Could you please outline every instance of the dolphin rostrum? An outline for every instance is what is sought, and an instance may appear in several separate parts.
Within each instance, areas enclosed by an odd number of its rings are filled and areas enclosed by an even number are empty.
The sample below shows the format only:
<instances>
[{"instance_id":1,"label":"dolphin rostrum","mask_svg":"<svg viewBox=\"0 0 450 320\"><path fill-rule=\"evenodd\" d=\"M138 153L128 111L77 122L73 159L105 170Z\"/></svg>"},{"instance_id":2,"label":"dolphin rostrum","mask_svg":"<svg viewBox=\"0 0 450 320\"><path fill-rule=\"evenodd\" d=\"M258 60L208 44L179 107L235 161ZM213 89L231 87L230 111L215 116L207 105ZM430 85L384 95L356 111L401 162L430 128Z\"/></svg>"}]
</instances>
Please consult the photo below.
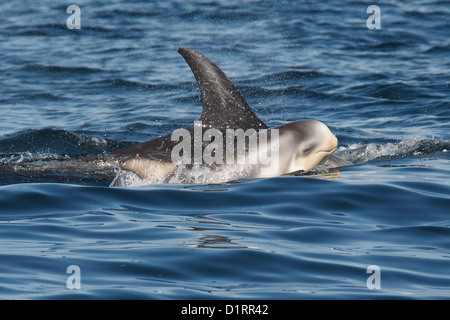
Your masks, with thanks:
<instances>
[{"instance_id":1,"label":"dolphin rostrum","mask_svg":"<svg viewBox=\"0 0 450 320\"><path fill-rule=\"evenodd\" d=\"M328 160L329 167L349 165L349 163L332 155L338 146L338 141L325 124L315 120L305 120L288 123L270 130L253 112L237 88L228 78L222 70L207 58L193 49L181 48L177 51L182 55L192 70L200 89L203 107L200 119L192 126L156 139L113 152L109 156L119 161L121 169L135 174L141 178L150 182L167 183L181 167L188 170L201 166L208 166L212 184L245 178L273 177L298 171L307 171ZM273 157L267 161L261 161L262 157L267 160L267 153Z\"/></svg>"}]
</instances>

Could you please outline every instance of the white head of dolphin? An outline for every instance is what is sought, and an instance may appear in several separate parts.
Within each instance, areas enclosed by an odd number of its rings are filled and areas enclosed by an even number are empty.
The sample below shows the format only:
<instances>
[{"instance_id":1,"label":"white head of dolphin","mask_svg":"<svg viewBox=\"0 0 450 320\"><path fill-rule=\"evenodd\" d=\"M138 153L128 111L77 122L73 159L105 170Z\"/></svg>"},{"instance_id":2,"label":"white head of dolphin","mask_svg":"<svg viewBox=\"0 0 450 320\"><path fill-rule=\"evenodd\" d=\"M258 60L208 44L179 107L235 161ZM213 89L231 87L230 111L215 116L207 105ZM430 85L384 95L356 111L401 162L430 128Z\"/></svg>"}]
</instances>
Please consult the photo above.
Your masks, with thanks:
<instances>
[{"instance_id":1,"label":"white head of dolphin","mask_svg":"<svg viewBox=\"0 0 450 320\"><path fill-rule=\"evenodd\" d=\"M289 123L276 128L279 130L279 147L278 168L275 167L276 171L267 172L260 177L271 177L298 171L307 171L325 162L334 152L338 146L338 141L327 126L321 122L314 120L304 120Z\"/></svg>"}]
</instances>

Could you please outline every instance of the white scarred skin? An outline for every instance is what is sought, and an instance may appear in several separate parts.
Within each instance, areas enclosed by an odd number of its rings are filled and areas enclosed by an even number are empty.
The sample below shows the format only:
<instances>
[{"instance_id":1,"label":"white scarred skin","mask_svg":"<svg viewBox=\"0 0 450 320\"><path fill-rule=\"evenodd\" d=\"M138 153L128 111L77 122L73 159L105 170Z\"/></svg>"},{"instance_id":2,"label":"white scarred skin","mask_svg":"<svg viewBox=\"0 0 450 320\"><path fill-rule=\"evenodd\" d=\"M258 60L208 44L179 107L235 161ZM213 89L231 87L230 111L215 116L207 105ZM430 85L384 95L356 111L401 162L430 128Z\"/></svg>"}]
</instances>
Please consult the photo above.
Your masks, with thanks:
<instances>
[{"instance_id":1,"label":"white scarred skin","mask_svg":"<svg viewBox=\"0 0 450 320\"><path fill-rule=\"evenodd\" d=\"M279 135L278 165L274 165L269 169L262 169L256 177L261 178L278 176L289 173L299 171L307 171L323 163L331 156L338 146L338 141L326 125L318 121L312 120L294 122L278 127Z\"/></svg>"}]
</instances>

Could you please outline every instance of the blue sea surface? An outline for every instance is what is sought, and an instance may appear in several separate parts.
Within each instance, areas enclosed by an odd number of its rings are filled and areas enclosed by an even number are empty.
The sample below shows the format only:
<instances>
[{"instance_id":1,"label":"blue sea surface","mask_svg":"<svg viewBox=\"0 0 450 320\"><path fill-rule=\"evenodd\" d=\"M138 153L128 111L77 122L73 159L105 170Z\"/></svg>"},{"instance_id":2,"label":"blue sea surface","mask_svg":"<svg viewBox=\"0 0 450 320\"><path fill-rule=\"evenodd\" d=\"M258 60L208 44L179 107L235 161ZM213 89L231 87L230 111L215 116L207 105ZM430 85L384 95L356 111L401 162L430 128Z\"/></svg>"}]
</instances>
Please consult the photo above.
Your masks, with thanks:
<instances>
[{"instance_id":1,"label":"blue sea surface","mask_svg":"<svg viewBox=\"0 0 450 320\"><path fill-rule=\"evenodd\" d=\"M372 14L366 11L373 1L188 1L76 1L81 11L81 29L68 29L68 4L47 0L0 2L0 299L450 299L450 58L450 7L447 0L380 1L380 29L368 29L366 22ZM193 48L217 63L237 86L257 115L270 127L301 119L316 119L326 123L339 140L337 155L356 164L339 169L265 179L247 179L224 184L162 184L124 188L110 187L117 170L76 160L96 156L159 137L193 124L201 114L200 93L191 70L176 50L180 47ZM78 266L81 273L67 273L68 266ZM80 279L81 289L70 287Z\"/></svg>"}]
</instances>

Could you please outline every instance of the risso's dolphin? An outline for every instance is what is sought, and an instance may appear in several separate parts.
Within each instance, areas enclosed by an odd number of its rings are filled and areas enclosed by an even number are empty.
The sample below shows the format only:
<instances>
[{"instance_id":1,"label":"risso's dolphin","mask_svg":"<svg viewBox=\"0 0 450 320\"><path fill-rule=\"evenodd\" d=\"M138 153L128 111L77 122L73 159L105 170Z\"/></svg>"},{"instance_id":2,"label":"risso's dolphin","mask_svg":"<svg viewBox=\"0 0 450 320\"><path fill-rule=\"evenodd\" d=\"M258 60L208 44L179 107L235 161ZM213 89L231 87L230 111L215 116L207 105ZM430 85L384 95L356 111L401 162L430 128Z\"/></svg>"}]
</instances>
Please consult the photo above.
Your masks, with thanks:
<instances>
[{"instance_id":1,"label":"risso's dolphin","mask_svg":"<svg viewBox=\"0 0 450 320\"><path fill-rule=\"evenodd\" d=\"M220 183L245 178L257 178L278 176L298 171L307 171L329 160L329 167L336 167L350 164L332 155L338 146L338 140L326 125L316 120L307 120L292 122L270 129L255 115L237 88L228 78L223 71L207 58L193 49L181 48L177 51L182 55L190 67L200 88L203 107L200 119L188 128L178 130L165 136L111 153L110 157L118 161L122 170L131 172L143 179L153 183L168 183L177 174L176 182L191 182L188 171L206 167L210 183Z\"/></svg>"}]
</instances>

